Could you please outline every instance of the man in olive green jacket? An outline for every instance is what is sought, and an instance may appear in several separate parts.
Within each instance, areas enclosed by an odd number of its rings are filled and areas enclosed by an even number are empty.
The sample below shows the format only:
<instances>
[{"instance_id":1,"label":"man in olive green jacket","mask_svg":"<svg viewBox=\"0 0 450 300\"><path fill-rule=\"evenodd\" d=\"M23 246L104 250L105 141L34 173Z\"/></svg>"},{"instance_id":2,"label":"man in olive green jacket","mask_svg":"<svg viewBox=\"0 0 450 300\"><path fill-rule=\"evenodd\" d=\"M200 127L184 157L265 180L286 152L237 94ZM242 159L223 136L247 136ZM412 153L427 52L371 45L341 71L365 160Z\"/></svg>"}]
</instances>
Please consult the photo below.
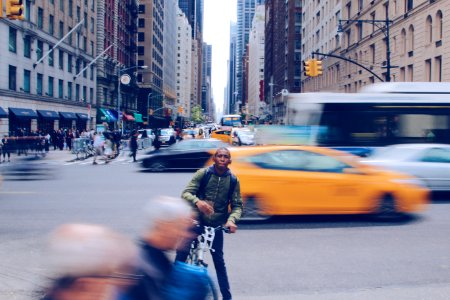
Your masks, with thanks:
<instances>
[{"instance_id":1,"label":"man in olive green jacket","mask_svg":"<svg viewBox=\"0 0 450 300\"><path fill-rule=\"evenodd\" d=\"M182 198L191 203L196 209L198 213L198 219L202 225L215 227L221 225L228 228L230 233L235 233L237 230L236 222L240 219L243 208L243 203L241 198L239 181L235 180L233 185L233 176L227 166L231 163L231 156L230 151L226 148L219 148L215 153L213 159L214 163L211 167L198 170L190 182L182 193ZM223 256L223 231L217 231L212 246L215 251L211 251L212 256L223 300L227 300L232 298L225 264ZM189 243L186 248L178 251L176 259L180 261L186 261L189 250ZM203 178L207 172L211 173L210 177L203 190L204 191L200 191ZM229 213L229 205L231 208L231 213ZM230 191L231 187L235 191Z\"/></svg>"}]
</instances>

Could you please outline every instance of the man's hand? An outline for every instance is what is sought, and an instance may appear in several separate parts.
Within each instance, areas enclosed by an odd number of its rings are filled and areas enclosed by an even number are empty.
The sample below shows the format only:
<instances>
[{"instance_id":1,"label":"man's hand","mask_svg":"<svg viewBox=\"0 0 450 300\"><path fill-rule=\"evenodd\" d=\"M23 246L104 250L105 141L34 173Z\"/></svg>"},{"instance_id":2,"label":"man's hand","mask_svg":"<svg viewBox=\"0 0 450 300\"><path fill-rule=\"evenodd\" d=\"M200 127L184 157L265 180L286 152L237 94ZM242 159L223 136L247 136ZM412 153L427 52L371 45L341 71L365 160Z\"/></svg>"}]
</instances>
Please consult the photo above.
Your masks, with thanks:
<instances>
[{"instance_id":1,"label":"man's hand","mask_svg":"<svg viewBox=\"0 0 450 300\"><path fill-rule=\"evenodd\" d=\"M225 228L229 228L229 232L231 233L235 233L237 230L237 226L234 222L229 220L224 226Z\"/></svg>"},{"instance_id":2,"label":"man's hand","mask_svg":"<svg viewBox=\"0 0 450 300\"><path fill-rule=\"evenodd\" d=\"M206 216L210 216L214 213L214 209L212 205L208 204L207 202L203 200L198 200L200 201L196 202L196 205L200 212L206 215Z\"/></svg>"}]
</instances>

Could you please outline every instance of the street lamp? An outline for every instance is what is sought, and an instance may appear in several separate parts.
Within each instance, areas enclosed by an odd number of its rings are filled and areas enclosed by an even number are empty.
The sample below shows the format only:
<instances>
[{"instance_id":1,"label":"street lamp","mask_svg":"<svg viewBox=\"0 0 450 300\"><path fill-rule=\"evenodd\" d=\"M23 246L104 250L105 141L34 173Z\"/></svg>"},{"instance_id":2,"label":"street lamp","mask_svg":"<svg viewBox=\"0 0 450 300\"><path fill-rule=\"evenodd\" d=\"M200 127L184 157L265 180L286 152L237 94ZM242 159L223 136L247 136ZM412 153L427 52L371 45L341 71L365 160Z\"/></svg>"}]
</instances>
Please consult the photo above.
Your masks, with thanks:
<instances>
[{"instance_id":1,"label":"street lamp","mask_svg":"<svg viewBox=\"0 0 450 300\"><path fill-rule=\"evenodd\" d=\"M356 23L360 24L364 23L368 23L372 24L378 28L385 35L386 43L386 81L389 82L391 81L391 68L394 68L391 64L390 38L390 24L394 22L386 16L386 20L351 20L347 19L339 20L337 32L342 33L344 32L342 22L351 23Z\"/></svg>"},{"instance_id":2,"label":"street lamp","mask_svg":"<svg viewBox=\"0 0 450 300\"><path fill-rule=\"evenodd\" d=\"M131 81L131 77L127 74L123 74L125 71L136 68L139 69L146 69L149 67L145 65L143 66L134 66L122 69L118 68L117 67L118 83L118 95L117 108L118 116L117 123L117 127L120 128L120 123L122 120L122 115L120 110L121 100L121 84L128 85ZM123 123L121 128L122 133L123 135Z\"/></svg>"}]
</instances>

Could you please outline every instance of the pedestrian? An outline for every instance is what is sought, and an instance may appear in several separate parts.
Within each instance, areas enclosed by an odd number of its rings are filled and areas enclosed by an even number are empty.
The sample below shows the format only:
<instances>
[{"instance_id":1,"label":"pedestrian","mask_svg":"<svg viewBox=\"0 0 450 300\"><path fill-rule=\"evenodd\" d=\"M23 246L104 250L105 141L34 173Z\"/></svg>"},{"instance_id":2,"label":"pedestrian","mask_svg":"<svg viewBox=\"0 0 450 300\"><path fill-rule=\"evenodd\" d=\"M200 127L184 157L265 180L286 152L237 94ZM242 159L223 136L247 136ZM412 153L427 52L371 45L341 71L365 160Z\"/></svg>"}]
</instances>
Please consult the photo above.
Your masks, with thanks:
<instances>
[{"instance_id":1,"label":"pedestrian","mask_svg":"<svg viewBox=\"0 0 450 300\"><path fill-rule=\"evenodd\" d=\"M134 157L133 158L133 162L134 162L138 161L136 159L137 150L138 146L137 142L138 132L135 130L133 130L130 137L129 148L130 146L130 156Z\"/></svg>"},{"instance_id":2,"label":"pedestrian","mask_svg":"<svg viewBox=\"0 0 450 300\"><path fill-rule=\"evenodd\" d=\"M165 196L159 196L151 200L144 211L146 215L145 223L146 223L139 245L141 250L140 266L140 270L139 274L142 276L135 286L131 287L128 291L126 299L134 300L167 299L163 296L164 292L164 287L170 276L174 265L168 256L168 251L175 250L181 245L180 242L191 239L190 227L192 223L192 210L190 206L180 198L169 197Z\"/></svg>"},{"instance_id":3,"label":"pedestrian","mask_svg":"<svg viewBox=\"0 0 450 300\"><path fill-rule=\"evenodd\" d=\"M98 156L102 156L103 154L103 148L104 142L101 136L96 132L94 132L93 142L93 146L95 150L94 152L94 156L93 163L95 166L97 163L96 161L97 157Z\"/></svg>"},{"instance_id":4,"label":"pedestrian","mask_svg":"<svg viewBox=\"0 0 450 300\"><path fill-rule=\"evenodd\" d=\"M161 145L160 136L160 129L155 129L155 138L153 142L153 145L156 150L160 149Z\"/></svg>"},{"instance_id":5,"label":"pedestrian","mask_svg":"<svg viewBox=\"0 0 450 300\"><path fill-rule=\"evenodd\" d=\"M47 266L52 272L55 279L43 293L42 300L62 300L85 299L122 300L126 290L129 286L134 285L137 277L135 272L138 261L138 249L132 240L103 226L90 224L66 224L58 227L51 235L49 239Z\"/></svg>"},{"instance_id":6,"label":"pedestrian","mask_svg":"<svg viewBox=\"0 0 450 300\"><path fill-rule=\"evenodd\" d=\"M9 139L7 135L4 135L3 139L1 140L3 161L4 163L7 155L8 158L8 162L10 162L10 157L11 145Z\"/></svg>"},{"instance_id":7,"label":"pedestrian","mask_svg":"<svg viewBox=\"0 0 450 300\"><path fill-rule=\"evenodd\" d=\"M214 164L212 166L198 170L182 193L182 198L189 202L197 210L199 225L216 227L222 225L228 228L231 234L237 232L237 223L241 216L243 208L239 182L234 174L232 174L228 167L231 162L231 156L230 151L226 148L218 148L213 157ZM232 298L223 252L224 238L223 231L217 231L212 246L213 250L211 254L214 264L221 293L224 300L228 300ZM186 262L190 247L186 247L177 251L176 260ZM231 205L231 214L227 209ZM189 246L190 243L185 244Z\"/></svg>"}]
</instances>

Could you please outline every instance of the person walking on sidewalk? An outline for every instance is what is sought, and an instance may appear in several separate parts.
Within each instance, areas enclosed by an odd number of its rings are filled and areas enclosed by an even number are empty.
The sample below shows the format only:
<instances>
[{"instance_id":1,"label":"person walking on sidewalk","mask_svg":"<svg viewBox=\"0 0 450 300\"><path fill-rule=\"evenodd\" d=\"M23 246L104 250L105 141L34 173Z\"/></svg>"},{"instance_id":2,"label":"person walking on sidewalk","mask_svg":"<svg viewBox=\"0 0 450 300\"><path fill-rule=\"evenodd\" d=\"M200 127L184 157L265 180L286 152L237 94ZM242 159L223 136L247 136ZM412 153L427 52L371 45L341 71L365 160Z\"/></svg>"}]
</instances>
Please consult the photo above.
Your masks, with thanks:
<instances>
[{"instance_id":1,"label":"person walking on sidewalk","mask_svg":"<svg viewBox=\"0 0 450 300\"><path fill-rule=\"evenodd\" d=\"M6 154L8 157L8 162L10 162L10 156L11 146L9 142L8 136L6 135L4 135L3 139L1 141L2 154L3 158L3 162L5 162Z\"/></svg>"},{"instance_id":2,"label":"person walking on sidewalk","mask_svg":"<svg viewBox=\"0 0 450 300\"><path fill-rule=\"evenodd\" d=\"M138 132L135 130L133 130L131 135L130 138L130 146L129 144L130 150L130 154L133 158L133 162L137 162L136 157L138 146L137 142Z\"/></svg>"}]
</instances>

